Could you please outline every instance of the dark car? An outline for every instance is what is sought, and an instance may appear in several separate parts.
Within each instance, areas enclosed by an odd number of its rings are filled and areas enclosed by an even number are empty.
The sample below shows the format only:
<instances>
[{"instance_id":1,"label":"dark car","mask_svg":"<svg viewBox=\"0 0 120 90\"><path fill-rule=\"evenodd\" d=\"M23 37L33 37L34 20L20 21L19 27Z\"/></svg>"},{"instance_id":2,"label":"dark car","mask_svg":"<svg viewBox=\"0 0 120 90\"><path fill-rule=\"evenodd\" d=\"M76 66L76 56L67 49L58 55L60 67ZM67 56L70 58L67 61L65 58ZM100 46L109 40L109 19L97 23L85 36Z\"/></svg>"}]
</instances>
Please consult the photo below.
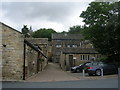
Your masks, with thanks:
<instances>
[{"instance_id":1,"label":"dark car","mask_svg":"<svg viewBox=\"0 0 120 90\"><path fill-rule=\"evenodd\" d=\"M71 67L71 72L76 73L74 72L79 73L77 72L82 72L83 68L91 63L92 62L86 62L79 65L80 66Z\"/></svg>"},{"instance_id":2,"label":"dark car","mask_svg":"<svg viewBox=\"0 0 120 90\"><path fill-rule=\"evenodd\" d=\"M86 71L90 77L92 75L97 75L98 76L102 75L102 71L103 73L103 75L108 74L117 74L118 73L118 69L116 65L112 64L108 64L101 62L92 62L94 63L90 63L87 67L86 65L87 68Z\"/></svg>"}]
</instances>

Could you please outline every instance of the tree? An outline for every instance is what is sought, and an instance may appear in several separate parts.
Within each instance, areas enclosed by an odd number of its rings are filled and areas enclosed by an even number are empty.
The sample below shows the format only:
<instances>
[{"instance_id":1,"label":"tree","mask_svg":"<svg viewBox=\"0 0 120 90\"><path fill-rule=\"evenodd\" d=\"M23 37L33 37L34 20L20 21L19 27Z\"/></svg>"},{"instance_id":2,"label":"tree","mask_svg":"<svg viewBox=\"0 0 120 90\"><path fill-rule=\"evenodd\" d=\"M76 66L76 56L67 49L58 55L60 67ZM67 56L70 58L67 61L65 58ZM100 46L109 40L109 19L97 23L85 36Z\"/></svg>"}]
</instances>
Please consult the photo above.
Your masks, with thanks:
<instances>
[{"instance_id":1,"label":"tree","mask_svg":"<svg viewBox=\"0 0 120 90\"><path fill-rule=\"evenodd\" d=\"M56 33L56 31L52 29L47 29L43 28L38 30L32 33L34 34L32 36L35 38L48 38L49 41L51 41L51 35L54 33Z\"/></svg>"},{"instance_id":2,"label":"tree","mask_svg":"<svg viewBox=\"0 0 120 90\"><path fill-rule=\"evenodd\" d=\"M118 18L120 15L118 15L119 8L117 7L120 7L119 3L117 2L111 3L113 2L91 2L89 5L89 6L85 12L84 10L80 16L81 17L85 20L82 21L84 21L86 26L87 26L85 30L83 32L83 36L84 34L85 38L90 40L93 44L96 49L97 50L102 54L107 56L112 60L119 62L120 62L120 46L119 48L120 42L120 20L118 20Z\"/></svg>"},{"instance_id":3,"label":"tree","mask_svg":"<svg viewBox=\"0 0 120 90\"><path fill-rule=\"evenodd\" d=\"M70 27L69 31L67 32L70 34L77 34L81 33L82 27L77 25L77 26Z\"/></svg>"}]
</instances>

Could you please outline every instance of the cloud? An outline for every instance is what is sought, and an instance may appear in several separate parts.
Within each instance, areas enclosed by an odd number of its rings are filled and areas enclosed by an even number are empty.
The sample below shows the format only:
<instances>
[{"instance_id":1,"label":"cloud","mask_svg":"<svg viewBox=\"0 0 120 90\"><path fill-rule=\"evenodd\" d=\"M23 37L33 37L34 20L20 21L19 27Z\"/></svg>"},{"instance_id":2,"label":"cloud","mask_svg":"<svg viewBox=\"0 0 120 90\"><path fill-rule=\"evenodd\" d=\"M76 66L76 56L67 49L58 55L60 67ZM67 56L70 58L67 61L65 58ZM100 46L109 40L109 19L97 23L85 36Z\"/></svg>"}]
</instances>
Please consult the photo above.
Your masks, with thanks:
<instances>
[{"instance_id":1,"label":"cloud","mask_svg":"<svg viewBox=\"0 0 120 90\"><path fill-rule=\"evenodd\" d=\"M72 26L78 24L83 24L82 21L82 20L79 16L81 12L87 8L88 3L80 2L3 2L2 5L2 13L3 11L2 20L4 22L6 22L13 26L19 30L20 30L21 26L19 26L24 24L31 25L35 28L33 29L37 29L44 26L45 29L47 27L55 29L57 31L63 31L63 30L67 31L71 25Z\"/></svg>"}]
</instances>

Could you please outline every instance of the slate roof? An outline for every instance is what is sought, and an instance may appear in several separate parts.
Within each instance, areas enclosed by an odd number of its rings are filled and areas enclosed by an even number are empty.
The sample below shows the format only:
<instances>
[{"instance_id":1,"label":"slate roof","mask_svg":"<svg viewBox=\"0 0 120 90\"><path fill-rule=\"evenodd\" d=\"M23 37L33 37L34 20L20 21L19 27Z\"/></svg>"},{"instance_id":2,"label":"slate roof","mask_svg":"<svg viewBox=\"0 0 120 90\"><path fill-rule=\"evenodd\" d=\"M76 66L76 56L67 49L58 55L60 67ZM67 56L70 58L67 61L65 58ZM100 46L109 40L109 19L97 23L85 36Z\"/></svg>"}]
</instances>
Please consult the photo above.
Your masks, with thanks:
<instances>
[{"instance_id":1,"label":"slate roof","mask_svg":"<svg viewBox=\"0 0 120 90\"><path fill-rule=\"evenodd\" d=\"M69 39L74 40L78 40L83 39L83 36L80 34L52 34L52 40L65 40Z\"/></svg>"},{"instance_id":2,"label":"slate roof","mask_svg":"<svg viewBox=\"0 0 120 90\"><path fill-rule=\"evenodd\" d=\"M98 52L93 48L63 48L62 52L65 54L98 54Z\"/></svg>"}]
</instances>

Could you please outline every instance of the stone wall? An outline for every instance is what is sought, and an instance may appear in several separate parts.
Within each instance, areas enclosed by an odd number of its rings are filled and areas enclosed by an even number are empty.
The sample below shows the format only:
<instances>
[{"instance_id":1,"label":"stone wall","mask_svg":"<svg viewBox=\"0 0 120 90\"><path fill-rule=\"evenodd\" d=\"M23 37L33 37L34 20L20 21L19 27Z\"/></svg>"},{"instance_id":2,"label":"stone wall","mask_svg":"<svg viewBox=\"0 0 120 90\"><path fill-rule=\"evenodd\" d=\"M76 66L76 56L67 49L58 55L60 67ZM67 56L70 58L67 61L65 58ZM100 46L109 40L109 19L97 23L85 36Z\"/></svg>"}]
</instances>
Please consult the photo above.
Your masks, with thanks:
<instances>
[{"instance_id":1,"label":"stone wall","mask_svg":"<svg viewBox=\"0 0 120 90\"><path fill-rule=\"evenodd\" d=\"M2 81L2 24L0 22L0 81Z\"/></svg>"},{"instance_id":2,"label":"stone wall","mask_svg":"<svg viewBox=\"0 0 120 90\"><path fill-rule=\"evenodd\" d=\"M48 38L26 38L27 42L28 41L34 45L38 45L41 49L41 53L42 53L46 56L48 57L48 49L49 51L48 42ZM45 60L41 63L39 64L43 64L39 67L41 67L41 71L42 70L46 67L48 63L48 59L43 56L40 57Z\"/></svg>"},{"instance_id":3,"label":"stone wall","mask_svg":"<svg viewBox=\"0 0 120 90\"><path fill-rule=\"evenodd\" d=\"M26 50L25 55L26 53L25 57L26 55L25 60L25 69L26 70L25 73L26 71L25 76L27 78L37 73L37 72L38 63L37 65L38 61L37 63L38 57L38 52L31 48L30 46L26 45L26 49L25 52Z\"/></svg>"},{"instance_id":4,"label":"stone wall","mask_svg":"<svg viewBox=\"0 0 120 90\"><path fill-rule=\"evenodd\" d=\"M47 66L48 61L47 59L43 53L44 51L47 55L47 40L49 39L34 39L30 42L25 39L23 34L20 32L2 23L0 23L0 71L1 69L0 74L2 73L2 75L0 75L1 78L2 76L3 81L16 81L25 79L37 73L43 69ZM42 50L37 46L36 45L37 43L44 46ZM42 62L38 60L40 59L44 59L44 61ZM43 41L38 41L41 40ZM41 51L44 50L43 52Z\"/></svg>"},{"instance_id":5,"label":"stone wall","mask_svg":"<svg viewBox=\"0 0 120 90\"><path fill-rule=\"evenodd\" d=\"M39 48L40 46L42 50L41 50L47 57L48 49L48 38L26 38L26 40L27 40L31 43L35 45L39 45Z\"/></svg>"},{"instance_id":6,"label":"stone wall","mask_svg":"<svg viewBox=\"0 0 120 90\"><path fill-rule=\"evenodd\" d=\"M4 24L2 24L2 66L3 64L2 68L2 72L3 80L22 80L23 78L23 57L24 53L23 55L24 45L24 37L21 33L10 27Z\"/></svg>"}]
</instances>

